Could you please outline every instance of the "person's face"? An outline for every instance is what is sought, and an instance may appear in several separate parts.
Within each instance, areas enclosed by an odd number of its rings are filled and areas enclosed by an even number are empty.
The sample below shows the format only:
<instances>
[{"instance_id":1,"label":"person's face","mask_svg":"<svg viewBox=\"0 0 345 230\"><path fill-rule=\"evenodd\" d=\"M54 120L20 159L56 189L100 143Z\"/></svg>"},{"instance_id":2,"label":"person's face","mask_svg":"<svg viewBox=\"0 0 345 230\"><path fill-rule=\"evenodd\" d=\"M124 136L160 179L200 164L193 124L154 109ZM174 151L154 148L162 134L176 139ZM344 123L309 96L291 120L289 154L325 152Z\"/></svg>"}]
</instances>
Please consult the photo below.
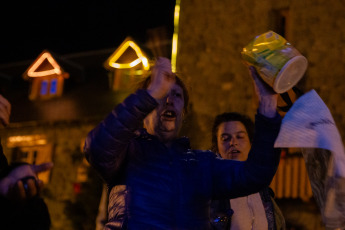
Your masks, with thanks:
<instances>
[{"instance_id":1,"label":"person's face","mask_svg":"<svg viewBox=\"0 0 345 230\"><path fill-rule=\"evenodd\" d=\"M144 125L148 132L149 133L158 137L161 141L166 142L170 141L177 138L182 122L183 118L184 106L184 97L182 88L179 85L175 84L170 91L167 96L162 99L158 101L159 104L156 109L151 112L144 120Z\"/></svg>"},{"instance_id":2,"label":"person's face","mask_svg":"<svg viewBox=\"0 0 345 230\"><path fill-rule=\"evenodd\" d=\"M242 122L238 121L231 121L227 122L224 122L219 125L217 135L217 144L219 153L223 159L230 159L234 160L243 161L247 160L248 155L251 147L251 145L248 134L245 127Z\"/></svg>"}]
</instances>

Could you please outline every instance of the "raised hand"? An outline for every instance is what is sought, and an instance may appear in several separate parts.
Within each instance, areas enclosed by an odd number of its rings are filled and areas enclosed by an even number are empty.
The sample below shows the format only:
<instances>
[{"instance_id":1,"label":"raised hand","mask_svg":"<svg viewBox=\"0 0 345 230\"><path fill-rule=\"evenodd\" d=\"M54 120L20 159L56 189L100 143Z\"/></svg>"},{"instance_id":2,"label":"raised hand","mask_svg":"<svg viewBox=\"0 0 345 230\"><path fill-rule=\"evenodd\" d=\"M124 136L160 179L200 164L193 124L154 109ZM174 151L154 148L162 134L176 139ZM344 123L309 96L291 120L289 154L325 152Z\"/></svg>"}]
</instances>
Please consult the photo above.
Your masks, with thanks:
<instances>
[{"instance_id":1,"label":"raised hand","mask_svg":"<svg viewBox=\"0 0 345 230\"><path fill-rule=\"evenodd\" d=\"M252 77L256 94L258 98L259 102L259 107L258 109L259 113L267 117L273 117L275 116L277 112L276 110L277 106L278 94L266 83L262 80L256 70L253 66L249 67L250 76Z\"/></svg>"},{"instance_id":2,"label":"raised hand","mask_svg":"<svg viewBox=\"0 0 345 230\"><path fill-rule=\"evenodd\" d=\"M166 96L174 84L175 82L175 74L173 74L171 67L171 63L169 59L163 57L159 57L156 62L154 67L153 68L151 77L151 81L149 87L147 88L148 92L152 97L156 99L160 99Z\"/></svg>"}]
</instances>

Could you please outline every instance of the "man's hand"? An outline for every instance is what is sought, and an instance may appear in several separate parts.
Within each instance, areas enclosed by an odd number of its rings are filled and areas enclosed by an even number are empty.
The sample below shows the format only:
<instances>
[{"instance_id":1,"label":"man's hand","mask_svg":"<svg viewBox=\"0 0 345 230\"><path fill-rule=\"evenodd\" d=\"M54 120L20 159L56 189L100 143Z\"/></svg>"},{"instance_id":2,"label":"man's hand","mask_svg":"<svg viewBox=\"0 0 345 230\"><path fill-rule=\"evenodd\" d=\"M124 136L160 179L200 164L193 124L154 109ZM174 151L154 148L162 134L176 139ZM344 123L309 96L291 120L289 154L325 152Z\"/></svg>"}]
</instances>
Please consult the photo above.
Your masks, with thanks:
<instances>
[{"instance_id":1,"label":"man's hand","mask_svg":"<svg viewBox=\"0 0 345 230\"><path fill-rule=\"evenodd\" d=\"M255 91L259 101L259 107L258 109L259 113L267 117L271 118L275 116L277 112L276 110L277 106L278 94L266 83L262 80L256 70L253 66L249 67L250 76L252 77L254 84Z\"/></svg>"},{"instance_id":2,"label":"man's hand","mask_svg":"<svg viewBox=\"0 0 345 230\"><path fill-rule=\"evenodd\" d=\"M172 71L171 67L171 63L169 59L161 57L159 57L156 62L154 67L153 67L150 84L147 89L149 94L154 98L158 100L159 99L161 99L166 96L174 84L175 82L175 76Z\"/></svg>"},{"instance_id":3,"label":"man's hand","mask_svg":"<svg viewBox=\"0 0 345 230\"><path fill-rule=\"evenodd\" d=\"M0 193L1 195L13 200L24 200L35 196L39 194L39 193L43 187L43 182L37 178L37 173L42 172L49 170L53 167L53 162L49 162L38 165L29 165L27 164L19 166L14 169L4 178L0 182Z\"/></svg>"},{"instance_id":4,"label":"man's hand","mask_svg":"<svg viewBox=\"0 0 345 230\"><path fill-rule=\"evenodd\" d=\"M0 96L0 127L3 126L7 126L9 124L9 120L11 112L11 105L8 100L1 95Z\"/></svg>"}]
</instances>

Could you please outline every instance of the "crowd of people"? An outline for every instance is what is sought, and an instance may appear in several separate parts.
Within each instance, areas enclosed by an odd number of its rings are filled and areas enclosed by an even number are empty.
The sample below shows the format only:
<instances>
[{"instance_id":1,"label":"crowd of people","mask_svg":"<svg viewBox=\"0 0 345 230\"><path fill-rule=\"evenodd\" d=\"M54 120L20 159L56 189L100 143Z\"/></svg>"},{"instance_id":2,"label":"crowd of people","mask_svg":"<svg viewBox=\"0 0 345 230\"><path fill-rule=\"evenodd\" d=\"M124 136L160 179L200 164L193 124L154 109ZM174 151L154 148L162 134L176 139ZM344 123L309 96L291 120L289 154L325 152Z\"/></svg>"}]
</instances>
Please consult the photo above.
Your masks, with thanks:
<instances>
[{"instance_id":1,"label":"crowd of people","mask_svg":"<svg viewBox=\"0 0 345 230\"><path fill-rule=\"evenodd\" d=\"M276 230L285 229L284 218L274 200L274 195L269 186L277 170L280 158L280 149L273 147L280 128L281 116L276 112L278 95L267 84L263 82L254 68L249 66L249 73L259 102L254 122L245 115L234 112L219 114L215 119L212 131L212 151L191 149L188 137L179 137L179 132L188 109L189 94L183 81L172 71L170 60L162 57L157 59L150 76L142 84L140 88L115 107L104 120L88 133L85 143L84 152L87 160L105 182L108 190L108 217L104 229L230 229L234 230L265 229ZM40 165L20 164L10 165L0 147L0 195L2 210L0 214L2 219L13 226L9 229L49 229L51 224L48 209L40 195L43 184L37 177L37 173L51 169L54 165L50 162ZM3 126L9 125L11 104L0 94L0 119Z\"/></svg>"},{"instance_id":2,"label":"crowd of people","mask_svg":"<svg viewBox=\"0 0 345 230\"><path fill-rule=\"evenodd\" d=\"M212 200L227 200L254 194L266 189L269 185L278 167L280 156L280 149L274 148L273 145L280 128L281 118L277 111L277 94L260 79L254 68L250 68L250 75L253 79L255 90L259 101L259 105L255 119L255 130L251 146L247 146L248 150L248 158L244 161L237 161L221 158L211 151L195 150L190 148L189 140L185 137L179 137L179 133L183 119L187 111L189 98L187 89L181 79L172 72L170 60L160 57L156 62L151 75L135 93L131 94L88 134L84 149L86 158L107 184L109 190L108 219L104 229L212 229L214 224L210 219L210 205Z\"/></svg>"}]
</instances>

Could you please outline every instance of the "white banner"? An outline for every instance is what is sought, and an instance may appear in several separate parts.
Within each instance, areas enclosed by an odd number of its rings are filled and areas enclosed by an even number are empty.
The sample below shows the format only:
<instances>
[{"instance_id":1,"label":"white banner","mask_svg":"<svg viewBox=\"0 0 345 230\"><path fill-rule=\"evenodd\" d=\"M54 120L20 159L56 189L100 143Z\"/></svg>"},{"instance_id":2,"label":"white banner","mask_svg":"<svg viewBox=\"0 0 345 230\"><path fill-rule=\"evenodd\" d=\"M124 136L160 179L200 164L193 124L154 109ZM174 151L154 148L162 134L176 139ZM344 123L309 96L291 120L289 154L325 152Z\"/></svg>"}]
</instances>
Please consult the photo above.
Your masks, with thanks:
<instances>
[{"instance_id":1,"label":"white banner","mask_svg":"<svg viewBox=\"0 0 345 230\"><path fill-rule=\"evenodd\" d=\"M275 143L275 147L284 148L300 148L304 158L314 197L320 208L324 223L327 229L345 229L345 155L342 140L330 111L315 90L311 90L296 100L293 105L283 118L281 129Z\"/></svg>"}]
</instances>

